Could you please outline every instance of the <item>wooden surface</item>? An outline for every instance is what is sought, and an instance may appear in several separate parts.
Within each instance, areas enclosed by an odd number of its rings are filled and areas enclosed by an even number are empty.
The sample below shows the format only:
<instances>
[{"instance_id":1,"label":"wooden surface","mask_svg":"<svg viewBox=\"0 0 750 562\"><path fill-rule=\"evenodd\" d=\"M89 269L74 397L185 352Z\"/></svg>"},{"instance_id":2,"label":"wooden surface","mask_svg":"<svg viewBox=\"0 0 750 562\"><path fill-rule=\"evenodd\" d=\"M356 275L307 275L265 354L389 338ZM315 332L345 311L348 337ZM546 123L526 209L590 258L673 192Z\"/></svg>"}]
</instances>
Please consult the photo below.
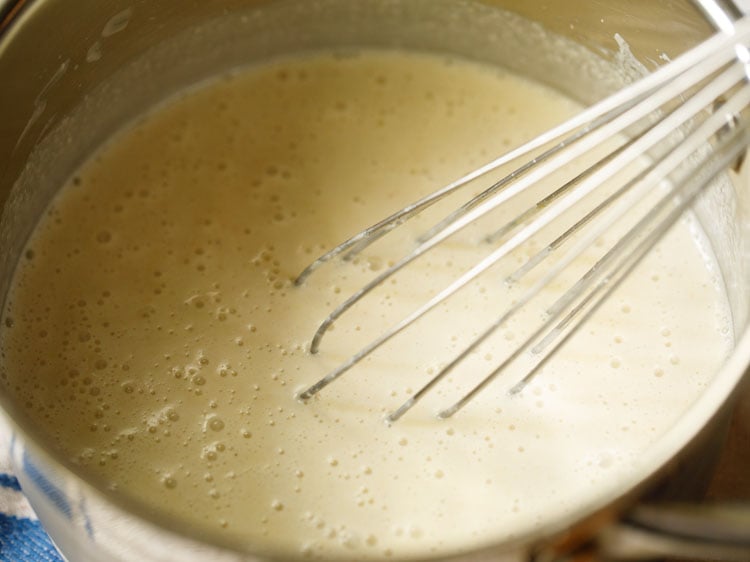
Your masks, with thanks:
<instances>
[{"instance_id":1,"label":"wooden surface","mask_svg":"<svg viewBox=\"0 0 750 562\"><path fill-rule=\"evenodd\" d=\"M746 385L740 401L735 408L731 429L717 469L708 492L708 497L712 499L740 499L750 501L750 385Z\"/></svg>"},{"instance_id":2,"label":"wooden surface","mask_svg":"<svg viewBox=\"0 0 750 562\"><path fill-rule=\"evenodd\" d=\"M745 385L745 389L741 398L735 408L728 437L707 494L708 500L738 500L750 502L750 385ZM678 559L670 559L664 562L693 562L689 560ZM722 562L718 560L708 560L707 562Z\"/></svg>"}]
</instances>

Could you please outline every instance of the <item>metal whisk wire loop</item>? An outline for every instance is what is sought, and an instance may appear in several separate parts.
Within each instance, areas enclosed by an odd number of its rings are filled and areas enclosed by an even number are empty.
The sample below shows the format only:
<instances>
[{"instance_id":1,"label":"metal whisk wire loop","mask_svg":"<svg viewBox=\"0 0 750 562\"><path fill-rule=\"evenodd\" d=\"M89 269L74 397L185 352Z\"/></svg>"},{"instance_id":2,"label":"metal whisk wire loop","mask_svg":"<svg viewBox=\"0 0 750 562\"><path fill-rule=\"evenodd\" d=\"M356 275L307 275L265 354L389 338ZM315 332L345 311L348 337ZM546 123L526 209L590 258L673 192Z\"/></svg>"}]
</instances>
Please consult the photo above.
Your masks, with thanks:
<instances>
[{"instance_id":1,"label":"metal whisk wire loop","mask_svg":"<svg viewBox=\"0 0 750 562\"><path fill-rule=\"evenodd\" d=\"M750 105L750 88L743 46L750 42L750 17L736 20L732 34L719 33L660 69L587 109L567 121L374 224L321 256L299 275L297 285L325 263L338 256L351 257L398 226L468 184L509 163L526 159L517 168L441 219L417 240L417 246L342 302L323 321L313 337L310 350L316 353L329 327L356 304L393 275L468 226L575 163L580 162L613 138L624 138L623 142L609 153L598 157L570 180L544 194L540 200L487 236L486 241L498 247L298 396L306 401L413 323L495 265L569 211L609 185L607 195L506 279L513 285L571 241L575 243L460 353L386 419L394 423L488 338L529 303L601 237L609 226L627 216L645 197L668 185L634 226L630 227L595 264L548 308L544 318L508 356L467 393L437 415L442 418L451 417L524 353L534 358L509 390L517 395L549 359L601 305L714 178L728 168L750 144L748 128L742 115ZM636 175L622 175L645 158L649 163Z\"/></svg>"}]
</instances>

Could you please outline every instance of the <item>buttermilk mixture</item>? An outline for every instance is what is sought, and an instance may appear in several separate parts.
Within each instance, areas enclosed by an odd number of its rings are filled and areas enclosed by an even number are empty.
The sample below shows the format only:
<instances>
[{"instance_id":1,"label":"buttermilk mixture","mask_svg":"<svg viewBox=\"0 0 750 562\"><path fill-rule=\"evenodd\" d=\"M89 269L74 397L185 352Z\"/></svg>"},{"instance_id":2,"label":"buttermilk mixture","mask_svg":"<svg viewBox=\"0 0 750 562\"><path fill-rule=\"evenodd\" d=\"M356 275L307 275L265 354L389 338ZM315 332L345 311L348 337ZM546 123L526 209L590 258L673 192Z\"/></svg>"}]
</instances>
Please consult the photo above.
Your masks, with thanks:
<instances>
[{"instance_id":1,"label":"buttermilk mixture","mask_svg":"<svg viewBox=\"0 0 750 562\"><path fill-rule=\"evenodd\" d=\"M338 303L409 248L429 219L405 227L348 263L329 263L298 288L291 281L316 256L369 224L574 113L576 105L556 93L499 70L431 55L366 51L344 55L321 54L281 60L230 75L171 100L124 131L88 161L52 201L27 245L5 306L0 343L2 382L66 457L116 490L187 521L267 549L320 557L378 558L450 552L516 536L595 497L636 462L640 454L672 425L699 394L730 347L728 315L719 277L699 228L683 219L580 333L517 397L507 393L519 376L506 372L454 418L440 422L434 415L495 366L520 339L525 317L510 323L399 422L389 427L382 419L422 385L503 311L511 301L501 270L484 276L453 303L441 306L304 405L295 396L485 255L489 248L472 229L405 269L335 324L313 356L308 347L315 328Z\"/></svg>"}]
</instances>

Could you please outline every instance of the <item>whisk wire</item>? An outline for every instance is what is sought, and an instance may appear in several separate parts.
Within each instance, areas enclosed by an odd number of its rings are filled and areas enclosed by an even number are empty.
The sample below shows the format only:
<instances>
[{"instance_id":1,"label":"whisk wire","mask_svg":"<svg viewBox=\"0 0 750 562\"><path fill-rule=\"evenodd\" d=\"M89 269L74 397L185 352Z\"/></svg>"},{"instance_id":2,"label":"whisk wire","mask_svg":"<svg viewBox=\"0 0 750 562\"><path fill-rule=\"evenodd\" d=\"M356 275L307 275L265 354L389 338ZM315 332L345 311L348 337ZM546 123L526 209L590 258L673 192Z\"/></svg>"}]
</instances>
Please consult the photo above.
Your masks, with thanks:
<instances>
[{"instance_id":1,"label":"whisk wire","mask_svg":"<svg viewBox=\"0 0 750 562\"><path fill-rule=\"evenodd\" d=\"M533 299L607 230L668 178L678 187L670 190L576 282L546 310L546 318L498 366L452 406L440 412L439 417L451 417L527 350L536 358L510 392L519 393L552 355L604 301L702 190L748 144L748 132L744 122L718 143L706 169L701 167L707 141L727 127L726 115L739 115L750 103L750 86L746 86L747 68L738 63L732 45L750 37L750 19L738 20L733 38L719 34L651 75L548 132L394 214L341 244L311 264L296 281L301 282L316 268L338 254L359 251L375 239L456 189L496 168L562 138L562 140L500 180L437 223L415 248L344 301L323 321L312 339L311 352L315 353L330 326L361 299L407 265L475 221L589 153L601 143L625 133L627 141L489 236L493 241L501 235L507 238L483 259L299 395L303 399L310 398L363 359L483 273L617 175L622 173L656 148L668 147L666 154L632 177L505 279L514 284L598 216L603 219L499 317L408 400L386 418L390 423L399 419L486 340ZM706 109L731 91L731 96L718 111L704 118ZM672 176L693 159L698 163L676 180ZM663 216L671 203L674 208Z\"/></svg>"},{"instance_id":2,"label":"whisk wire","mask_svg":"<svg viewBox=\"0 0 750 562\"><path fill-rule=\"evenodd\" d=\"M627 246L647 232L666 206L677 199L682 199L677 209L655 227L647 240L654 240L644 245L643 255L676 220L701 189L731 162L740 152L748 135L747 127L743 123L731 138L724 139L716 151L718 155L711 167L699 166L704 162L699 161L674 183L676 187L663 196L638 223L619 239L617 243L562 296L547 310L548 318L522 345L470 392L455 404L438 415L443 418L451 416L467 403L524 351L530 348L533 354L540 354L562 334L591 301L598 297L602 301L616 285L610 281L620 268L626 267L630 258L638 254L625 252ZM614 223L629 213L641 198L704 147L706 139L713 137L725 127L725 115L723 111L709 117L663 159L652 165L624 187L628 189L638 187L629 194L629 200L615 208L598 227L583 239L539 281L520 298L519 305L512 307L453 361L433 378L440 380L473 350L490 336L523 306L531 300L578 257ZM745 86L721 108L729 114L740 113L750 102L750 86ZM541 359L511 390L511 395L520 392L531 379L541 366ZM582 293L584 299L537 343L530 347ZM697 189L688 180L697 170L701 179ZM624 258L610 273L605 266L620 256ZM418 400L411 400L408 408L401 407L397 410L399 418ZM584 292L601 276L605 277L588 293ZM550 354L566 340L568 336L551 348ZM573 331L584 322L582 316ZM425 394L420 390L417 394L420 398Z\"/></svg>"},{"instance_id":3,"label":"whisk wire","mask_svg":"<svg viewBox=\"0 0 750 562\"><path fill-rule=\"evenodd\" d=\"M567 314L531 352L538 354L543 354L517 383L510 388L509 394L514 395L520 393L561 346L567 342L586 321L605 302L607 298L626 278L713 179L727 168L743 151L750 141L750 131L744 126L725 140L717 150L717 157L703 169L699 179L685 179L679 193L670 193L661 200L660 204L630 232L638 232L655 219L655 213L661 211L671 201L678 200L677 204L631 252L616 252L624 257L584 298L579 304ZM504 371L510 361L505 361L450 407L438 413L439 419L446 419L459 411ZM546 322L521 346L512 355L512 360L528 349L530 343L540 336L549 326ZM398 409L400 417L417 402L410 400L409 407ZM551 318L558 318L561 311L556 311Z\"/></svg>"}]
</instances>

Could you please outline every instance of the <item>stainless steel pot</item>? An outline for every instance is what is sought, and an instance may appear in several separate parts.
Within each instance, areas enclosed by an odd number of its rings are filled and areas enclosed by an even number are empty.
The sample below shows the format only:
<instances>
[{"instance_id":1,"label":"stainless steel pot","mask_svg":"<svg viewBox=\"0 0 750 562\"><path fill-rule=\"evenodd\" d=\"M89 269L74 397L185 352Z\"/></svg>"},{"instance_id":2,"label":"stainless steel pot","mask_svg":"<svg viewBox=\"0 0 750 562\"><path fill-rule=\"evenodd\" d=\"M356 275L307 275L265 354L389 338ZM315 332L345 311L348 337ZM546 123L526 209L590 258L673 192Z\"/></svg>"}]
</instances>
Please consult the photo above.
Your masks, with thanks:
<instances>
[{"instance_id":1,"label":"stainless steel pot","mask_svg":"<svg viewBox=\"0 0 750 562\"><path fill-rule=\"evenodd\" d=\"M207 2L179 0L0 0L0 296L6 293L17 258L38 217L59 186L89 153L125 122L165 96L218 71L282 53L349 45L399 47L444 51L510 67L547 83L589 103L631 78L639 60L648 69L678 54L712 32L715 22L688 0L633 0L626 5L615 0L550 0L542 3L517 0L227 0ZM695 211L711 240L723 273L733 313L736 347L710 386L677 423L647 453L631 474L565 519L548 521L532 534L476 552L468 546L462 560L554 560L645 556L668 552L738 560L750 560L750 522L743 506L657 507L633 503L666 481L684 486L686 479L673 477L681 466L689 477L704 471L691 453L713 443L739 390L750 355L750 178L746 169L732 174L702 199ZM23 488L55 542L70 560L256 560L276 558L247 544L233 543L165 517L157 511L106 489L106 485L59 456L4 389L0 401L17 434L13 455ZM614 34L626 39L634 55L622 65L624 51ZM580 64L590 58L574 56L593 51L601 56L601 64ZM732 4L705 3L722 9L714 14L731 13ZM540 24L521 25L520 17ZM556 35L556 39L541 31L539 25ZM707 527L718 516L720 525Z\"/></svg>"}]
</instances>

